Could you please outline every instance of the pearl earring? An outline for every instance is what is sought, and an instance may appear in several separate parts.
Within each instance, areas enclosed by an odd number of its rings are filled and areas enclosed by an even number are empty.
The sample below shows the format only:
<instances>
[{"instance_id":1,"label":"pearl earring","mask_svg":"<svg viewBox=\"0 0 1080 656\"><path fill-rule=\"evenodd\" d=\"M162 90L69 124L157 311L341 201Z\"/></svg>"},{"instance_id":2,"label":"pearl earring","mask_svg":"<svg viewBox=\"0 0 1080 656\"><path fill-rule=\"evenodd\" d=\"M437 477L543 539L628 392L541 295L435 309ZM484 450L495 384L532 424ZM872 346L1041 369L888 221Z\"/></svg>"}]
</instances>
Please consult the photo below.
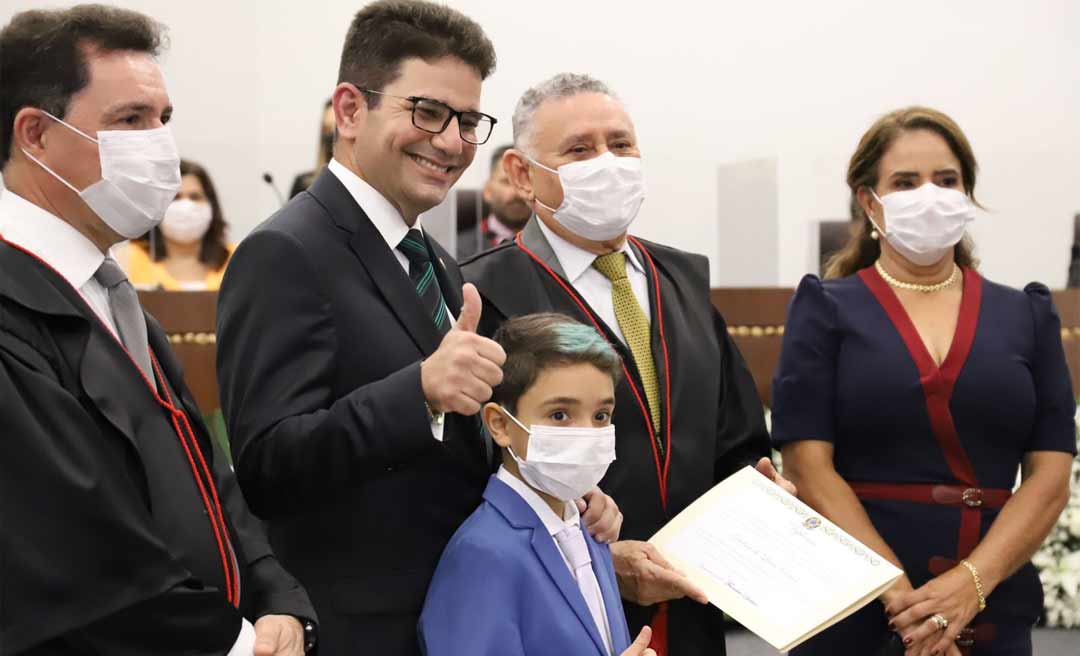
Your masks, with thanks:
<instances>
[{"instance_id":1,"label":"pearl earring","mask_svg":"<svg viewBox=\"0 0 1080 656\"><path fill-rule=\"evenodd\" d=\"M879 236L879 232L875 229L873 230L872 230L870 234L870 238L873 240L878 240Z\"/></svg>"}]
</instances>

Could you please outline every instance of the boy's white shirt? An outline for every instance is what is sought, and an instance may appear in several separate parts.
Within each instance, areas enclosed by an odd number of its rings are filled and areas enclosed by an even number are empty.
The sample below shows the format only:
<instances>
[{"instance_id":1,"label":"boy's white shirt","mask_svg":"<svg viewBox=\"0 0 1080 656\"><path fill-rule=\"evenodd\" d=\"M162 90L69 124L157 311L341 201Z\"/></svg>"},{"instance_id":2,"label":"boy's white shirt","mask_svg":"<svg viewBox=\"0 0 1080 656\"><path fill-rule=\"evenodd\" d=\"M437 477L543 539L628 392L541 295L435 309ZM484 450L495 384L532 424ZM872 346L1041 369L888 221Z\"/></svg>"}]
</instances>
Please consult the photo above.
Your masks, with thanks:
<instances>
[{"instance_id":1,"label":"boy's white shirt","mask_svg":"<svg viewBox=\"0 0 1080 656\"><path fill-rule=\"evenodd\" d=\"M567 557L561 549L555 536L567 528L580 531L580 514L574 501L564 501L564 513L561 519L539 495L539 494L501 465L496 475L498 479L505 483L525 501L541 520L573 578L577 580L574 570ZM598 588L596 592L602 606L603 616L603 626L598 628L608 654L612 653L612 641L606 606L603 600L602 592Z\"/></svg>"}]
</instances>

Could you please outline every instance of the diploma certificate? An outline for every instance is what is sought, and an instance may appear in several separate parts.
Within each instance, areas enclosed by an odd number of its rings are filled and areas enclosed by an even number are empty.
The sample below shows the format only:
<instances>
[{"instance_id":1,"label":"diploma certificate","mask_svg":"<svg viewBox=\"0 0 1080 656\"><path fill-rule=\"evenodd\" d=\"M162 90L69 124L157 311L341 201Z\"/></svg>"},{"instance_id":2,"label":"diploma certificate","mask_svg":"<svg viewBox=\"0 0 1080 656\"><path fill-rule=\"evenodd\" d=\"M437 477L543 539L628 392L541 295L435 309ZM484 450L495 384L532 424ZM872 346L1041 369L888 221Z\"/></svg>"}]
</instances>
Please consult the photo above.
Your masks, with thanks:
<instances>
[{"instance_id":1,"label":"diploma certificate","mask_svg":"<svg viewBox=\"0 0 1080 656\"><path fill-rule=\"evenodd\" d=\"M902 575L902 571L749 466L721 482L679 514L650 540L666 557L708 595L709 601L782 652L787 651L871 602Z\"/></svg>"}]
</instances>

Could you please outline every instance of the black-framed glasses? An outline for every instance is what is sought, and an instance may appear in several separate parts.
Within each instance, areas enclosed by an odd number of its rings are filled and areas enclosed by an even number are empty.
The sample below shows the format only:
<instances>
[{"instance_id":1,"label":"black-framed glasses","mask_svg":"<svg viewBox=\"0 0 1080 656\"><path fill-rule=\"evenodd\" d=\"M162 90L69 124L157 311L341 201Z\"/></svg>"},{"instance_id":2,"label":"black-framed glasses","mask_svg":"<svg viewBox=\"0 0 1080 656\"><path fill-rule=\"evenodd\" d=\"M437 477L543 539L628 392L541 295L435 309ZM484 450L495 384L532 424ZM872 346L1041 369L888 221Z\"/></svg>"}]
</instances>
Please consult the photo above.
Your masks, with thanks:
<instances>
[{"instance_id":1,"label":"black-framed glasses","mask_svg":"<svg viewBox=\"0 0 1080 656\"><path fill-rule=\"evenodd\" d=\"M404 97L368 89L358 89L363 92L376 94L404 100L412 103L412 124L419 129L434 134L440 134L445 131L451 121L456 117L458 121L460 138L467 143L481 145L488 141L498 119L484 113L472 111L459 111L439 101L419 96Z\"/></svg>"}]
</instances>

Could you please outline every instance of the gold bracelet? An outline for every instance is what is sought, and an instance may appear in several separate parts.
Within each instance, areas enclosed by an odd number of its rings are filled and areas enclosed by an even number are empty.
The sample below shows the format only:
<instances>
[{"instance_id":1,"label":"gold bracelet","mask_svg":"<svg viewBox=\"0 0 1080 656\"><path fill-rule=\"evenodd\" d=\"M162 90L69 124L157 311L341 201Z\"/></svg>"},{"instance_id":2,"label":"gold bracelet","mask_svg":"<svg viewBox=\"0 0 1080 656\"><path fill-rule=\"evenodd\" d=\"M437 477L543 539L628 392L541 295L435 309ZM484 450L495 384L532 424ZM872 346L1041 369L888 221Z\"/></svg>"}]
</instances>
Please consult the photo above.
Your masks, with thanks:
<instances>
[{"instance_id":1,"label":"gold bracelet","mask_svg":"<svg viewBox=\"0 0 1080 656\"><path fill-rule=\"evenodd\" d=\"M977 569L972 563L965 559L961 560L960 564L967 568L973 578L978 596L979 604L979 611L982 612L986 607L986 602L980 576Z\"/></svg>"}]
</instances>

